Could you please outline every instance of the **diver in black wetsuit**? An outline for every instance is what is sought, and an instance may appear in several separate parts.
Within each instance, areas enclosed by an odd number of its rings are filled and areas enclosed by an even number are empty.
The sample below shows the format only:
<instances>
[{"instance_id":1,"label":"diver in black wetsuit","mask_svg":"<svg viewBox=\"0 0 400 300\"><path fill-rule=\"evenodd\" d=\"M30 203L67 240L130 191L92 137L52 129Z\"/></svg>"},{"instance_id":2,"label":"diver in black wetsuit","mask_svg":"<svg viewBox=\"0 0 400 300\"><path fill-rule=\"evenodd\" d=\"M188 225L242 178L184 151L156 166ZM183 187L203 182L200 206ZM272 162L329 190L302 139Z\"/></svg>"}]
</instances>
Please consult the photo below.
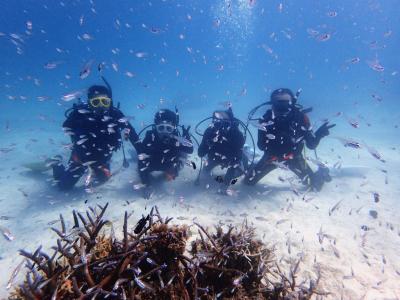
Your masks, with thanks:
<instances>
[{"instance_id":1,"label":"diver in black wetsuit","mask_svg":"<svg viewBox=\"0 0 400 300\"><path fill-rule=\"evenodd\" d=\"M296 103L297 98L294 95L291 90L282 88L274 91L271 95L271 99L272 109L267 110L258 124L258 146L260 150L264 151L264 155L256 165L246 174L244 182L249 185L254 185L266 175L282 163L297 175L305 184L309 184L312 188L318 191L322 188L324 182L330 180L329 171L327 168L320 168L317 172L313 172L306 162L302 154L304 143L310 149L316 149L321 139L329 134L329 130L336 124L329 125L326 121L314 134L311 128L309 119Z\"/></svg>"},{"instance_id":2,"label":"diver in black wetsuit","mask_svg":"<svg viewBox=\"0 0 400 300\"><path fill-rule=\"evenodd\" d=\"M207 165L203 168L207 173L211 173L212 169L219 165L222 168L227 168L226 174L221 181L226 187L220 192L225 193L234 179L240 176L244 173L244 165L247 165L247 159L244 163L243 161L246 157L243 153L243 149L245 141L244 135L239 129L239 124L238 120L234 118L232 110L230 109L226 111L215 111L213 114L212 122L205 131L200 145L198 149L198 153L199 157L203 157L207 155Z\"/></svg>"},{"instance_id":3,"label":"diver in black wetsuit","mask_svg":"<svg viewBox=\"0 0 400 300\"><path fill-rule=\"evenodd\" d=\"M178 131L179 119L178 113L167 109L162 109L157 112L154 119L154 125L152 125L152 129L147 131L145 136L138 146L138 164L139 174L141 181L145 186L143 190L143 196L147 199L151 197L153 190L151 183L151 172L156 171L163 171L167 181L174 180L178 175L179 171L183 165L182 159L186 159L186 154L191 154L193 151L193 145L191 141L189 130L190 126L186 128L182 125L182 134Z\"/></svg>"},{"instance_id":4,"label":"diver in black wetsuit","mask_svg":"<svg viewBox=\"0 0 400 300\"><path fill-rule=\"evenodd\" d=\"M138 140L138 135L128 120L120 110L113 105L111 88L105 80L107 86L95 85L90 87L87 94L88 100L86 104L74 105L63 124L63 128L66 134L70 135L72 143L72 152L66 169L61 163L61 157L57 156L52 159L53 176L58 186L61 190L67 190L71 189L87 169L89 172L85 183L88 187L92 182L98 184L106 181L111 177L110 166L110 162L113 152L119 149L122 143L121 134L132 143L132 145L136 148Z\"/></svg>"}]
</instances>

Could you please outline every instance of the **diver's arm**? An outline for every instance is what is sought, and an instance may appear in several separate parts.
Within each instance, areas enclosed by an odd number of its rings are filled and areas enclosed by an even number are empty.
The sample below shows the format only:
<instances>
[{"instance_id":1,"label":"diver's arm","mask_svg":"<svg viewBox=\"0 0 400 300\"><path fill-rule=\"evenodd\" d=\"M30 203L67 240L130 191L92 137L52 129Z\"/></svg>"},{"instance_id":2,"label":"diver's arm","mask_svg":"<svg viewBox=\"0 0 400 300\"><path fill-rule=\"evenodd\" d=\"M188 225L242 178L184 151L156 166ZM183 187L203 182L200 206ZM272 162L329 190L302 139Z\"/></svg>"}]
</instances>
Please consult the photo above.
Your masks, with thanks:
<instances>
[{"instance_id":1,"label":"diver's arm","mask_svg":"<svg viewBox=\"0 0 400 300\"><path fill-rule=\"evenodd\" d=\"M312 130L308 130L306 136L305 136L307 148L314 149L318 146L319 143L322 138L327 136L330 134L329 130L337 125L335 124L329 124L329 122L325 122L316 130L315 135Z\"/></svg>"},{"instance_id":2,"label":"diver's arm","mask_svg":"<svg viewBox=\"0 0 400 300\"><path fill-rule=\"evenodd\" d=\"M132 145L136 150L137 151L139 151L140 143L139 137L134 128L129 122L127 122L124 127L126 128L124 128L127 132L126 138L130 141Z\"/></svg>"},{"instance_id":3,"label":"diver's arm","mask_svg":"<svg viewBox=\"0 0 400 300\"><path fill-rule=\"evenodd\" d=\"M122 119L126 119L125 115L117 108L113 108L113 112L112 110L114 120L120 124L120 129L122 130L124 138L129 140L134 148L135 148L137 152L139 151L137 147L139 146L139 137L134 128L129 121L125 121Z\"/></svg>"},{"instance_id":4,"label":"diver's arm","mask_svg":"<svg viewBox=\"0 0 400 300\"><path fill-rule=\"evenodd\" d=\"M245 141L245 140L243 135L238 129L233 138L233 142L232 151L233 157L235 161L240 161L242 158L243 153L243 149Z\"/></svg>"},{"instance_id":5,"label":"diver's arm","mask_svg":"<svg viewBox=\"0 0 400 300\"><path fill-rule=\"evenodd\" d=\"M198 156L200 157L204 157L207 153L209 149L209 146L211 137L212 129L208 127L204 133L203 137L198 149Z\"/></svg>"},{"instance_id":6,"label":"diver's arm","mask_svg":"<svg viewBox=\"0 0 400 300\"><path fill-rule=\"evenodd\" d=\"M75 143L80 135L79 131L81 128L81 119L80 119L82 115L80 114L75 110L73 110L68 116L66 120L64 122L62 126L65 133L70 136L72 142Z\"/></svg>"},{"instance_id":7,"label":"diver's arm","mask_svg":"<svg viewBox=\"0 0 400 300\"><path fill-rule=\"evenodd\" d=\"M304 129L302 130L306 130L304 137L306 144L307 148L311 149L312 150L316 149L320 141L320 138L314 134L314 133L311 127L310 121L307 115L305 114L303 114L302 118L302 122L300 123Z\"/></svg>"},{"instance_id":8,"label":"diver's arm","mask_svg":"<svg viewBox=\"0 0 400 300\"><path fill-rule=\"evenodd\" d=\"M258 139L257 144L258 148L262 151L265 151L266 145L266 140L267 142L266 136L264 131L260 130L258 130Z\"/></svg>"},{"instance_id":9,"label":"diver's arm","mask_svg":"<svg viewBox=\"0 0 400 300\"><path fill-rule=\"evenodd\" d=\"M153 152L152 149L154 146L152 145L155 145L155 138L154 140L153 135L154 133L150 130L148 131L147 131L143 140L141 141L139 140L136 144L136 149L138 154L142 153L149 154L149 155Z\"/></svg>"},{"instance_id":10,"label":"diver's arm","mask_svg":"<svg viewBox=\"0 0 400 300\"><path fill-rule=\"evenodd\" d=\"M306 144L307 148L312 149L310 150L316 149L319 144L320 140L321 139L317 137L311 129L307 129L307 131L304 137L305 139Z\"/></svg>"},{"instance_id":11,"label":"diver's arm","mask_svg":"<svg viewBox=\"0 0 400 300\"><path fill-rule=\"evenodd\" d=\"M190 146L185 144L179 143L179 151L182 152L189 154L192 154L193 152L193 144L191 139L190 136L187 138L186 138L191 145Z\"/></svg>"}]
</instances>

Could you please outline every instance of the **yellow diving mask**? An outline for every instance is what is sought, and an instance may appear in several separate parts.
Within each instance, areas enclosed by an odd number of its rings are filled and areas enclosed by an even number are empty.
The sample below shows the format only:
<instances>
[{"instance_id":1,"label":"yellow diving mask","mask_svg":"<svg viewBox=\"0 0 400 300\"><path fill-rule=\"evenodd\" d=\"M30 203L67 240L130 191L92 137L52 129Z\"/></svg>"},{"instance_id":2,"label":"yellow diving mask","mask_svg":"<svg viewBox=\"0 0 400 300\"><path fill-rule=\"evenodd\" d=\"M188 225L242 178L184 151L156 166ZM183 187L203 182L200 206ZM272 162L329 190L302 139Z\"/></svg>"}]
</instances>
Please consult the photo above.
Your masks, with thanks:
<instances>
[{"instance_id":1,"label":"yellow diving mask","mask_svg":"<svg viewBox=\"0 0 400 300\"><path fill-rule=\"evenodd\" d=\"M99 107L103 107L108 108L111 106L111 102L112 102L111 98L103 96L98 96L100 97L95 97L90 99L89 101L91 105L91 106L96 108Z\"/></svg>"}]
</instances>

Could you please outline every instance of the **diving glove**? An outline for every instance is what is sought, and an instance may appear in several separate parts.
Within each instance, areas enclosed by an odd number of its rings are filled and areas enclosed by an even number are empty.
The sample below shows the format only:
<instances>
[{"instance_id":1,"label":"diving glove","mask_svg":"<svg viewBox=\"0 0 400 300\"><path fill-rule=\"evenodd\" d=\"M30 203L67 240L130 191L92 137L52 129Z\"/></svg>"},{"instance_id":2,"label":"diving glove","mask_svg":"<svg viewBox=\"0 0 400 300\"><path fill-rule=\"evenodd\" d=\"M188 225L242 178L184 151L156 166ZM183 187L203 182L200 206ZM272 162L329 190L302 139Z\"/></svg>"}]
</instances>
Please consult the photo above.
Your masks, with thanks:
<instances>
[{"instance_id":1,"label":"diving glove","mask_svg":"<svg viewBox=\"0 0 400 300\"><path fill-rule=\"evenodd\" d=\"M336 126L336 124L333 124L329 125L329 122L326 122L323 124L316 130L315 135L316 137L320 139L324 137L329 135L330 134L329 129L330 129Z\"/></svg>"}]
</instances>

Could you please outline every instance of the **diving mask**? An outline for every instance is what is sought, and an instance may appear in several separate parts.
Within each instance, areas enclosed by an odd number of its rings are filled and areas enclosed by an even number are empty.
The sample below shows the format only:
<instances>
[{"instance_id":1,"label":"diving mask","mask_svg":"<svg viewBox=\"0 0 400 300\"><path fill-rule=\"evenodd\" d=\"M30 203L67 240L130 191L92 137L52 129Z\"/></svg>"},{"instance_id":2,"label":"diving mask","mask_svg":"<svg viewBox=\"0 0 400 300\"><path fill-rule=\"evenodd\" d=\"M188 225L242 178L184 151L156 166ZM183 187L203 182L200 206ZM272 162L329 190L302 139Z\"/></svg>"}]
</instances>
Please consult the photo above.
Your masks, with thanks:
<instances>
[{"instance_id":1,"label":"diving mask","mask_svg":"<svg viewBox=\"0 0 400 300\"><path fill-rule=\"evenodd\" d=\"M108 108L111 106L111 102L112 102L111 98L104 96L99 96L97 97L91 98L89 101L92 107L96 107L94 108L101 107Z\"/></svg>"},{"instance_id":2,"label":"diving mask","mask_svg":"<svg viewBox=\"0 0 400 300\"><path fill-rule=\"evenodd\" d=\"M156 125L156 129L159 134L172 134L176 128L175 126L166 123L164 124L160 124Z\"/></svg>"}]
</instances>

